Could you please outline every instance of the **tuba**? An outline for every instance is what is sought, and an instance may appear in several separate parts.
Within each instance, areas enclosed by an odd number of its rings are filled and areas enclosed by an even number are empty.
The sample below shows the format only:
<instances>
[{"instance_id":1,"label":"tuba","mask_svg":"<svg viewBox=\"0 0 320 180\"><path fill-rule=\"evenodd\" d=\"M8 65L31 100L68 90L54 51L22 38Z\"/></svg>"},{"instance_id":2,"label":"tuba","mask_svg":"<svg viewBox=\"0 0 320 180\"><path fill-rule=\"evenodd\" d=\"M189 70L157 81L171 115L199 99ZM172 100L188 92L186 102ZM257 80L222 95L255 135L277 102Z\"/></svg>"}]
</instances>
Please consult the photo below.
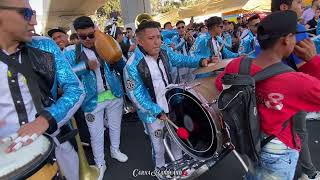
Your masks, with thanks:
<instances>
[{"instance_id":1,"label":"tuba","mask_svg":"<svg viewBox=\"0 0 320 180\"><path fill-rule=\"evenodd\" d=\"M96 30L94 34L96 39L95 40L95 47L98 54L101 58L105 60L110 64L114 64L118 62L122 57L122 51L119 45L113 37L108 34L105 34L99 30Z\"/></svg>"},{"instance_id":2,"label":"tuba","mask_svg":"<svg viewBox=\"0 0 320 180\"><path fill-rule=\"evenodd\" d=\"M150 15L146 13L140 13L142 14L138 14L135 19L135 23L136 29L139 25L140 24L144 21L148 21L153 20L151 16L152 15Z\"/></svg>"},{"instance_id":3,"label":"tuba","mask_svg":"<svg viewBox=\"0 0 320 180\"><path fill-rule=\"evenodd\" d=\"M89 165L83 148L81 142L80 137L78 132L75 138L76 138L76 142L78 149L79 162L80 180L94 180L98 178L99 176L99 170L97 167ZM74 129L78 129L77 126L76 120L73 117L71 120L72 126Z\"/></svg>"}]
</instances>

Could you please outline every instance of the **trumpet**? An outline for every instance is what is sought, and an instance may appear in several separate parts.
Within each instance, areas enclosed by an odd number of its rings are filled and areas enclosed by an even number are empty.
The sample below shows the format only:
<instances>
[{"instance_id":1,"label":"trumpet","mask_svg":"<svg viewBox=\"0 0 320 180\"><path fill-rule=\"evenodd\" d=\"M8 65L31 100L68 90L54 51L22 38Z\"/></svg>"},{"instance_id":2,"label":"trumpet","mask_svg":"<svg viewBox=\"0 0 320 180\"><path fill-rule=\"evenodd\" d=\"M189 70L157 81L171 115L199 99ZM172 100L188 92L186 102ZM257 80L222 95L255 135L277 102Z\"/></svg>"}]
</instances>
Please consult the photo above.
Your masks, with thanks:
<instances>
[{"instance_id":1,"label":"trumpet","mask_svg":"<svg viewBox=\"0 0 320 180\"><path fill-rule=\"evenodd\" d=\"M81 142L80 137L78 132L75 138L76 138L76 142L78 149L79 162L80 176L80 180L94 180L98 179L99 175L99 170L97 167L89 165L83 148ZM74 118L72 118L71 121L72 125L74 129L78 129L77 126L76 122Z\"/></svg>"}]
</instances>

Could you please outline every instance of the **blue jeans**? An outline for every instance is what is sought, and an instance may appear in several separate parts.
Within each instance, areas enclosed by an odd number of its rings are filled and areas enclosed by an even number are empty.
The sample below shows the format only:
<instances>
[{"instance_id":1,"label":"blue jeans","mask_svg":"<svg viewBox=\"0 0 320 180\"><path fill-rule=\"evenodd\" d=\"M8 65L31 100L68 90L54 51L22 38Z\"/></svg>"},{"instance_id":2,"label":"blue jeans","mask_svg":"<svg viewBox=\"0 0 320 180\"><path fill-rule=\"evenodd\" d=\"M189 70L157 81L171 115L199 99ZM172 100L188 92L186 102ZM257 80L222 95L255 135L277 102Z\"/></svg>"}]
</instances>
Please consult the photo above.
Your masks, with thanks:
<instances>
[{"instance_id":1,"label":"blue jeans","mask_svg":"<svg viewBox=\"0 0 320 180\"><path fill-rule=\"evenodd\" d=\"M285 145L280 141L276 139L275 139L265 145L267 146L262 148L260 156L261 160L260 166L258 166L254 175L250 175L246 178L248 179L253 180L292 180L294 176L297 163L299 156L299 152L296 150L290 148Z\"/></svg>"}]
</instances>

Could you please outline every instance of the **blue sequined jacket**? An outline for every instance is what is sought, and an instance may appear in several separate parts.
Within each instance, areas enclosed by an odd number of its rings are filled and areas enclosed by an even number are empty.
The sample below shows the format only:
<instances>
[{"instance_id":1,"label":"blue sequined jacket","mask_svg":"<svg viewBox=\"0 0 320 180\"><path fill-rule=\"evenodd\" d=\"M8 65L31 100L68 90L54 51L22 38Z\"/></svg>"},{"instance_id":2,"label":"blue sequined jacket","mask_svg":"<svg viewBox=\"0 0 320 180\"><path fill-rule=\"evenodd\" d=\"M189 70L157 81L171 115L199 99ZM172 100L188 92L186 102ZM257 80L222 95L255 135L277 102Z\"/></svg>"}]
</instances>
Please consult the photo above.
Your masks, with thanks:
<instances>
[{"instance_id":1,"label":"blue sequined jacket","mask_svg":"<svg viewBox=\"0 0 320 180\"><path fill-rule=\"evenodd\" d=\"M49 69L53 69L53 77L52 86L50 90L53 103L51 103L49 107L45 107L45 110L49 112L52 117L57 121L59 127L67 123L80 106L85 96L83 87L81 83L77 77L72 70L59 48L54 41L48 38L41 36L34 36L31 43L27 43L27 47L28 46L39 49L53 55L54 59L53 67ZM58 97L57 93L58 91L58 87L62 89L63 93L62 97Z\"/></svg>"},{"instance_id":2,"label":"blue sequined jacket","mask_svg":"<svg viewBox=\"0 0 320 180\"><path fill-rule=\"evenodd\" d=\"M214 56L214 52L212 42L212 38L210 34L208 33L202 35L197 38L194 44L190 50L190 55L195 56L200 56L206 58ZM228 48L223 47L221 50L222 57L223 59L234 58L238 57L240 55L237 53L235 53L229 50L228 49ZM216 37L220 45L221 46L223 39L219 36Z\"/></svg>"},{"instance_id":3,"label":"blue sequined jacket","mask_svg":"<svg viewBox=\"0 0 320 180\"><path fill-rule=\"evenodd\" d=\"M174 36L178 35L178 31L175 29L171 30L163 30L161 31L161 35L163 39L163 43L168 46L170 46L172 42L173 41L171 41Z\"/></svg>"},{"instance_id":4,"label":"blue sequined jacket","mask_svg":"<svg viewBox=\"0 0 320 180\"><path fill-rule=\"evenodd\" d=\"M232 48L232 40L233 42L231 34L228 32L223 32L222 37L223 37L222 40L224 41L219 43L223 43L226 48L228 48L228 50L231 50Z\"/></svg>"},{"instance_id":5,"label":"blue sequined jacket","mask_svg":"<svg viewBox=\"0 0 320 180\"><path fill-rule=\"evenodd\" d=\"M239 50L238 50L240 55L249 54L249 57L254 58L260 53L260 46L258 42L255 38L255 37L251 31L249 31L247 35L240 41Z\"/></svg>"},{"instance_id":6,"label":"blue sequined jacket","mask_svg":"<svg viewBox=\"0 0 320 180\"><path fill-rule=\"evenodd\" d=\"M163 111L156 102L156 98L151 77L150 70L145 60L143 50L140 49L141 47L135 49L133 56L129 59L124 69L124 81L126 85L126 90L131 101L134 103L138 110L138 115L141 120L147 123L151 123L155 121L157 116ZM169 83L173 82L172 81L170 74L172 67L186 67L195 68L199 66L202 57L193 57L185 56L178 54L171 50L167 48L162 45L160 53L160 57L163 63L165 68L165 72L167 75Z\"/></svg>"},{"instance_id":7,"label":"blue sequined jacket","mask_svg":"<svg viewBox=\"0 0 320 180\"><path fill-rule=\"evenodd\" d=\"M96 108L97 104L98 97L97 88L97 83L96 76L94 72L94 71L89 70L85 64L85 60L81 59L77 63L76 56L76 48L74 45L70 47L64 53L66 57L74 72L76 73L83 84L85 89L86 96L81 107L84 112L91 112ZM105 73L106 79L112 92L114 96L119 98L123 96L123 91L121 86L121 82L116 72L113 68L110 68L110 64L104 63L105 68ZM81 53L83 50L83 48L81 44ZM122 61L118 62L122 64Z\"/></svg>"}]
</instances>

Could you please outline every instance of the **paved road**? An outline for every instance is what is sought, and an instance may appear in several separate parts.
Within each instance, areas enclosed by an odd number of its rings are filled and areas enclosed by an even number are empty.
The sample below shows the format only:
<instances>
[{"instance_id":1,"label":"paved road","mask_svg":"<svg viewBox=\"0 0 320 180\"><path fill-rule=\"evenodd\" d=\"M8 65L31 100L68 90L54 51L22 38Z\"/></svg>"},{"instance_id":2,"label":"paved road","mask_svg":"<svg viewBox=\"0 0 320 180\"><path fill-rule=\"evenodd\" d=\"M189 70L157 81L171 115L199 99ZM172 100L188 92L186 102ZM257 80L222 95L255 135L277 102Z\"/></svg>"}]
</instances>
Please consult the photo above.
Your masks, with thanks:
<instances>
[{"instance_id":1,"label":"paved road","mask_svg":"<svg viewBox=\"0 0 320 180\"><path fill-rule=\"evenodd\" d=\"M152 171L154 166L151 157L151 148L148 137L144 135L142 123L137 120L135 116L125 117L122 126L121 150L128 155L129 159L127 163L120 163L115 160L110 158L109 147L109 141L108 135L106 135L105 142L105 156L107 164L107 168L104 179L109 180L152 180L157 178L149 176L142 176L134 177L133 173L135 169L147 171ZM207 173L198 178L200 180L207 180L211 179L220 180L234 180L241 179L241 175L238 167L234 167L234 163L230 161L221 161L217 166ZM308 127L310 135L309 140L310 147L314 163L319 170L320 168L320 158L319 154L320 150L320 143L316 143L320 140L320 121L308 121ZM89 157L91 163L92 161L92 156L89 151Z\"/></svg>"}]
</instances>

